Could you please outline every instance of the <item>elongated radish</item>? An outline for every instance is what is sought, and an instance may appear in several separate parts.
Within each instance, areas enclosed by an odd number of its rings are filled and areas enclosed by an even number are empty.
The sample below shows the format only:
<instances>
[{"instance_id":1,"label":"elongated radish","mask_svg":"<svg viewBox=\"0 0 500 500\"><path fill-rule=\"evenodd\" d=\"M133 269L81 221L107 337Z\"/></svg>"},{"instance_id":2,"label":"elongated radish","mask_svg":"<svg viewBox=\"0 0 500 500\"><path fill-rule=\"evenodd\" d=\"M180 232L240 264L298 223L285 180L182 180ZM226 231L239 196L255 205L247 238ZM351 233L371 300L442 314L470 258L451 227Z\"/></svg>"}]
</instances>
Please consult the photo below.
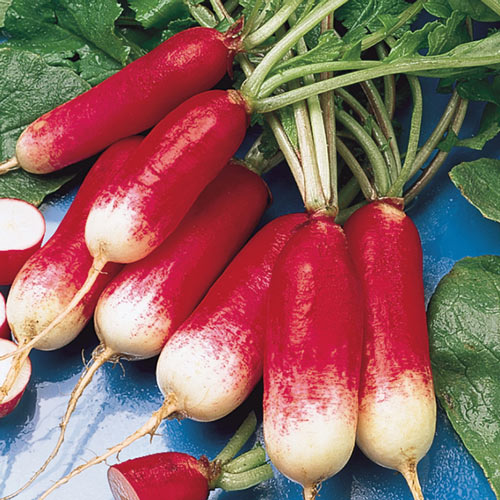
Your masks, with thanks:
<instances>
[{"instance_id":1,"label":"elongated radish","mask_svg":"<svg viewBox=\"0 0 500 500\"><path fill-rule=\"evenodd\" d=\"M359 376L363 327L363 307L359 291L359 283L350 257L346 239L342 230L330 217L315 215L292 236L277 260L273 273L269 296L268 323L265 346L264 387L264 434L267 452L275 466L285 475L303 486L305 500L315 498L319 483L338 472L346 463L354 449L357 417Z\"/></svg>"},{"instance_id":2,"label":"elongated radish","mask_svg":"<svg viewBox=\"0 0 500 500\"><path fill-rule=\"evenodd\" d=\"M32 254L40 248L46 229L44 217L36 207L24 201L18 199L4 198L0 198L0 285L10 285L13 281L17 273Z\"/></svg>"},{"instance_id":3,"label":"elongated radish","mask_svg":"<svg viewBox=\"0 0 500 500\"><path fill-rule=\"evenodd\" d=\"M47 459L26 484L12 495L16 495L32 483L45 469L58 452L63 442L67 425L79 399L96 372L107 361L116 361L122 357L131 360L150 358L158 354L171 335L193 310L211 285L234 255L250 236L266 207L268 200L268 188L260 177L236 161L231 161L203 192L173 234L149 256L124 268L109 284L101 295L95 309L94 322L100 344L94 351L92 360L74 388L65 413L56 445Z\"/></svg>"},{"instance_id":4,"label":"elongated radish","mask_svg":"<svg viewBox=\"0 0 500 500\"><path fill-rule=\"evenodd\" d=\"M0 167L0 173L17 165L30 172L42 174L51 172L93 155L118 140L148 129L157 123L169 112L189 97L212 87L222 78L240 44L239 39L234 37L234 31L223 34L214 29L197 27L178 33L147 54L128 65L120 71L93 88L40 117L27 128L18 139L15 158Z\"/></svg>"},{"instance_id":5,"label":"elongated radish","mask_svg":"<svg viewBox=\"0 0 500 500\"><path fill-rule=\"evenodd\" d=\"M270 281L272 268L279 253L297 226L307 218L302 214L293 214L275 219L257 233L232 261L188 319L182 324L165 345L158 361L157 370L157 382L165 398L164 403L141 428L103 454L74 469L71 473L58 481L39 498L44 499L55 489L89 467L105 460L146 434L154 434L163 419L171 417L187 417L202 421L209 421L221 418L236 408L249 394L261 376L262 364L262 348L265 325L267 293Z\"/></svg>"},{"instance_id":6,"label":"elongated radish","mask_svg":"<svg viewBox=\"0 0 500 500\"><path fill-rule=\"evenodd\" d=\"M40 334L68 305L77 291L82 285L92 267L93 260L86 246L84 238L85 220L95 197L101 186L119 175L126 160L142 141L141 137L133 137L117 142L102 154L87 175L72 204L56 231L46 244L29 259L18 274L10 290L7 301L7 318L14 337L21 346L30 346L23 351L15 350L17 361L13 364L9 375L0 390L0 401L4 397L9 386L13 384L23 359L27 357L31 348L35 347L42 350L51 350L59 348L67 344L75 338L91 317L98 298L105 285L111 280L121 267L115 264L108 264L99 275L87 295L56 327L50 329L44 337L40 338Z\"/></svg>"},{"instance_id":7,"label":"elongated radish","mask_svg":"<svg viewBox=\"0 0 500 500\"><path fill-rule=\"evenodd\" d=\"M18 376L6 396L0 404L0 418L5 416L14 410L21 398L23 394L31 376L31 364L28 358L26 359L23 364ZM4 354L16 350L16 344L9 340L0 338L0 354ZM12 363L12 359L8 359L6 360L0 361L0 384L3 382L7 374Z\"/></svg>"},{"instance_id":8,"label":"elongated radish","mask_svg":"<svg viewBox=\"0 0 500 500\"><path fill-rule=\"evenodd\" d=\"M10 339L10 328L7 321L6 310L6 306L4 297L2 293L0 293L0 338Z\"/></svg>"},{"instance_id":9,"label":"elongated radish","mask_svg":"<svg viewBox=\"0 0 500 500\"><path fill-rule=\"evenodd\" d=\"M435 431L436 407L430 363L422 275L422 251L418 232L414 224L398 205L398 200L382 200L371 203L355 212L347 222L345 228L354 261L363 284L365 308L365 343L360 391L359 421L356 442L367 456L380 465L400 471L407 481L415 499L423 499L417 476L417 464L430 448Z\"/></svg>"},{"instance_id":10,"label":"elongated radish","mask_svg":"<svg viewBox=\"0 0 500 500\"><path fill-rule=\"evenodd\" d=\"M237 490L246 489L272 477L272 469L266 462L266 457L263 448L258 446L234 459L232 458L244 444L255 429L256 421L255 415L251 413L236 432L230 441L214 460L210 461L203 455L199 460L185 453L173 452L158 453L137 458L111 466L108 470L108 481L115 500L155 500L161 498L172 500L207 500L210 490L220 487L227 490Z\"/></svg>"},{"instance_id":11,"label":"elongated radish","mask_svg":"<svg viewBox=\"0 0 500 500\"><path fill-rule=\"evenodd\" d=\"M16 354L20 354L51 333L82 300L102 273L104 267L108 262L127 263L139 260L153 251L174 229L209 182L214 179L240 145L244 137L248 120L246 104L237 91L209 91L190 98L166 116L143 141L122 167L119 175L105 185L94 198L94 202L88 214L85 229L85 240L93 260L87 278L64 309L33 339L19 348Z\"/></svg>"}]
</instances>

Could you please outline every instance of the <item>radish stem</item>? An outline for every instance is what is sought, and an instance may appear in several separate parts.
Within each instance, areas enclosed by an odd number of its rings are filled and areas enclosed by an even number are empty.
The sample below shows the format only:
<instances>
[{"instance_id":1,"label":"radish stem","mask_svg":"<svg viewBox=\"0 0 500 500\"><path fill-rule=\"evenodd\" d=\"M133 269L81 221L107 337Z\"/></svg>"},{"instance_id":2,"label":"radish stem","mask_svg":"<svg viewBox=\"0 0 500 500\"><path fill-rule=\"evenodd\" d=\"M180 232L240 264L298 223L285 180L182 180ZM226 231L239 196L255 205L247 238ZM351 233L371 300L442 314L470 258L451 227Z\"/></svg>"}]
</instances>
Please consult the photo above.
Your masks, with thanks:
<instances>
[{"instance_id":1,"label":"radish stem","mask_svg":"<svg viewBox=\"0 0 500 500\"><path fill-rule=\"evenodd\" d=\"M250 470L236 474L226 473L228 472L222 472L215 485L227 491L235 491L249 488L269 479L273 478L273 472L271 467L269 464L265 464Z\"/></svg>"},{"instance_id":2,"label":"radish stem","mask_svg":"<svg viewBox=\"0 0 500 500\"><path fill-rule=\"evenodd\" d=\"M256 467L262 465L266 462L266 455L265 451L263 447L259 445L251 450L243 454L232 460L227 464L223 466L223 471L234 474L244 472Z\"/></svg>"},{"instance_id":3,"label":"radish stem","mask_svg":"<svg viewBox=\"0 0 500 500\"><path fill-rule=\"evenodd\" d=\"M257 424L257 420L254 412L252 411L246 418L220 453L215 457L214 461L218 461L223 465L230 461L240 450L248 440L255 430Z\"/></svg>"}]
</instances>

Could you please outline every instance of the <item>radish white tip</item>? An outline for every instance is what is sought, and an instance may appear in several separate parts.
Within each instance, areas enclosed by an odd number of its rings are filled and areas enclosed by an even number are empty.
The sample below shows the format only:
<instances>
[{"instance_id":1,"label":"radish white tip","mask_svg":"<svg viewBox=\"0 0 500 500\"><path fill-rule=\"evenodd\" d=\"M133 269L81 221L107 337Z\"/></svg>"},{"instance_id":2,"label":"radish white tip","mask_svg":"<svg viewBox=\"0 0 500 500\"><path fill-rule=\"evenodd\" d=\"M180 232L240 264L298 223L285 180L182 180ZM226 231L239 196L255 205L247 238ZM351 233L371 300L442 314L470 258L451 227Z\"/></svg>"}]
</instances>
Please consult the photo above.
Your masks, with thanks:
<instances>
[{"instance_id":1,"label":"radish white tip","mask_svg":"<svg viewBox=\"0 0 500 500\"><path fill-rule=\"evenodd\" d=\"M319 489L319 484L313 484L315 485L307 486L303 486L303 496L304 500L314 500L316 497L318 493Z\"/></svg>"},{"instance_id":2,"label":"radish white tip","mask_svg":"<svg viewBox=\"0 0 500 500\"><path fill-rule=\"evenodd\" d=\"M2 175L10 171L20 168L18 160L16 156L14 156L0 164L0 175Z\"/></svg>"},{"instance_id":3,"label":"radish white tip","mask_svg":"<svg viewBox=\"0 0 500 500\"><path fill-rule=\"evenodd\" d=\"M412 461L404 464L399 470L405 479L412 494L414 500L424 500L424 498L419 481L417 470L417 466L416 462Z\"/></svg>"}]
</instances>

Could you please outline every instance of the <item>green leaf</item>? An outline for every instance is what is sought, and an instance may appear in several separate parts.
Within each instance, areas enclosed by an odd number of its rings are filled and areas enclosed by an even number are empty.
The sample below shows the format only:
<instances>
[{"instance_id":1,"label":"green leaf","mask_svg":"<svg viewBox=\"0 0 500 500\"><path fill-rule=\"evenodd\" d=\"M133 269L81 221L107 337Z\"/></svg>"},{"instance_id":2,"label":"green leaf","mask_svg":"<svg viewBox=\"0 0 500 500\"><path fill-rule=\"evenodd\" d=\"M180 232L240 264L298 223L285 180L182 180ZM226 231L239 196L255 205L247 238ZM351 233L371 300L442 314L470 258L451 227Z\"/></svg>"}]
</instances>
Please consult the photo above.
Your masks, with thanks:
<instances>
[{"instance_id":1,"label":"green leaf","mask_svg":"<svg viewBox=\"0 0 500 500\"><path fill-rule=\"evenodd\" d=\"M454 428L471 454L483 469L496 495L500 496L500 387L498 381L500 370L500 256L483 256L474 258L466 258L458 262L439 284L430 302L428 316L432 365L437 395Z\"/></svg>"},{"instance_id":2,"label":"green leaf","mask_svg":"<svg viewBox=\"0 0 500 500\"><path fill-rule=\"evenodd\" d=\"M23 170L16 170L0 176L0 198L15 198L24 200L36 206L40 205L46 196L55 192L71 180L77 175L78 171L75 167L71 167L52 174L41 176L27 173Z\"/></svg>"},{"instance_id":3,"label":"green leaf","mask_svg":"<svg viewBox=\"0 0 500 500\"><path fill-rule=\"evenodd\" d=\"M436 17L444 18L448 18L452 14L452 10L447 0L428 0L424 5L424 9L432 15Z\"/></svg>"},{"instance_id":4,"label":"green leaf","mask_svg":"<svg viewBox=\"0 0 500 500\"><path fill-rule=\"evenodd\" d=\"M500 131L500 107L490 103L485 106L481 120L479 130L477 134L471 138L463 139L457 142L457 146L466 147L477 150L482 150L487 142L497 136Z\"/></svg>"},{"instance_id":5,"label":"green leaf","mask_svg":"<svg viewBox=\"0 0 500 500\"><path fill-rule=\"evenodd\" d=\"M493 103L500 107L500 76L491 81L488 79L473 79L458 83L457 90L460 96L471 101L483 101Z\"/></svg>"},{"instance_id":6,"label":"green leaf","mask_svg":"<svg viewBox=\"0 0 500 500\"><path fill-rule=\"evenodd\" d=\"M439 23L434 30L429 33L428 38L428 45L429 49L427 54L432 55L441 54L446 52L463 43L467 43L470 39L465 22L465 17L464 15L454 11L444 24Z\"/></svg>"},{"instance_id":7,"label":"green leaf","mask_svg":"<svg viewBox=\"0 0 500 500\"><path fill-rule=\"evenodd\" d=\"M9 7L12 2L12 0L0 0L0 28L4 26L5 14Z\"/></svg>"},{"instance_id":8,"label":"green leaf","mask_svg":"<svg viewBox=\"0 0 500 500\"><path fill-rule=\"evenodd\" d=\"M0 80L2 84L0 88L0 115L3 119L0 123L0 160L4 160L14 156L16 140L27 125L46 112L65 102L90 88L89 84L70 70L52 67L46 64L42 58L32 53L7 48L0 50ZM7 196L11 192L16 192L18 197L34 202L41 199L43 193L48 194L73 177L63 173L62 177L31 176L23 171L18 171L0 177L2 187L0 192L0 196Z\"/></svg>"},{"instance_id":9,"label":"green leaf","mask_svg":"<svg viewBox=\"0 0 500 500\"><path fill-rule=\"evenodd\" d=\"M129 0L130 8L136 12L136 19L141 23L144 28L149 28L153 27L161 29L166 29L169 22L176 19L189 17L189 11L183 0Z\"/></svg>"},{"instance_id":10,"label":"green leaf","mask_svg":"<svg viewBox=\"0 0 500 500\"><path fill-rule=\"evenodd\" d=\"M111 64L110 59L114 61L116 66L122 67L127 61L130 49L126 42L116 34L114 24L122 11L116 0L60 0L56 2L49 0L13 0L11 7L7 11L5 21L5 30L9 38L5 45L10 47L34 52L44 57L49 64L69 67L79 72L81 53L93 61L92 79L101 65L103 73L108 73ZM89 66L88 60L83 66Z\"/></svg>"},{"instance_id":11,"label":"green leaf","mask_svg":"<svg viewBox=\"0 0 500 500\"><path fill-rule=\"evenodd\" d=\"M470 203L480 210L484 217L500 222L500 160L494 159L484 158L469 162L464 162L454 167L449 174L452 181Z\"/></svg>"},{"instance_id":12,"label":"green leaf","mask_svg":"<svg viewBox=\"0 0 500 500\"><path fill-rule=\"evenodd\" d=\"M500 20L500 16L496 14L479 0L448 0L451 7L455 10L469 16L473 19L477 21L488 22L492 22Z\"/></svg>"}]
</instances>

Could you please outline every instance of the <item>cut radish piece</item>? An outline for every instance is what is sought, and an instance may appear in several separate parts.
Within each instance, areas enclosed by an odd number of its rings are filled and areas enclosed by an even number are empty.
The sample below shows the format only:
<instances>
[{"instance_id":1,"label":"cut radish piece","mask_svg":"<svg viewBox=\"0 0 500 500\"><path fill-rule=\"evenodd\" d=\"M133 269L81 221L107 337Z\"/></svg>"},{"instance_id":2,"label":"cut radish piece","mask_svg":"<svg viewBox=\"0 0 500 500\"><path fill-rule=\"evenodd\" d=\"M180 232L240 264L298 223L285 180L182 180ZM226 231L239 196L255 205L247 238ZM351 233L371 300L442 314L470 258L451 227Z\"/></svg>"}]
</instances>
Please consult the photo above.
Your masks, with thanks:
<instances>
[{"instance_id":1,"label":"cut radish piece","mask_svg":"<svg viewBox=\"0 0 500 500\"><path fill-rule=\"evenodd\" d=\"M11 338L10 337L10 329L7 322L6 313L6 307L5 300L2 294L0 292L0 338L7 339Z\"/></svg>"},{"instance_id":2,"label":"cut radish piece","mask_svg":"<svg viewBox=\"0 0 500 500\"><path fill-rule=\"evenodd\" d=\"M45 221L40 211L32 205L22 200L6 198L0 198L0 285L10 285L18 272L23 265L28 259L41 245L45 232Z\"/></svg>"},{"instance_id":3,"label":"cut radish piece","mask_svg":"<svg viewBox=\"0 0 500 500\"><path fill-rule=\"evenodd\" d=\"M24 364L13 386L9 391L6 397L0 405L0 418L5 416L14 410L21 398L27 385L31 375L31 364L28 358ZM4 339L0 339L0 356L2 356L16 350L17 347L15 343L9 340ZM0 385L2 385L12 362L12 358L0 361Z\"/></svg>"}]
</instances>

